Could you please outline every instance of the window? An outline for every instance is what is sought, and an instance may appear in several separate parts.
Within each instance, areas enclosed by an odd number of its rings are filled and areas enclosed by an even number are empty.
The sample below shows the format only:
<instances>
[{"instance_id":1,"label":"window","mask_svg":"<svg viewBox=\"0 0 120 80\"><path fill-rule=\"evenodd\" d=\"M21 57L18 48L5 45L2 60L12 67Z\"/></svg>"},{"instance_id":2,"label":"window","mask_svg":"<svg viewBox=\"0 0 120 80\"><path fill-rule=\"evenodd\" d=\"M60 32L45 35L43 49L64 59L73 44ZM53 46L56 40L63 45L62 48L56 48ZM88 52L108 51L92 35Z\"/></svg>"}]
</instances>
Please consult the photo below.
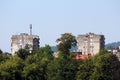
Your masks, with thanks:
<instances>
[{"instance_id":1,"label":"window","mask_svg":"<svg viewBox=\"0 0 120 80\"><path fill-rule=\"evenodd\" d=\"M94 48L94 46L90 46L90 48Z\"/></svg>"},{"instance_id":2,"label":"window","mask_svg":"<svg viewBox=\"0 0 120 80\"><path fill-rule=\"evenodd\" d=\"M94 35L90 35L90 38L94 37L92 36Z\"/></svg>"},{"instance_id":3,"label":"window","mask_svg":"<svg viewBox=\"0 0 120 80\"><path fill-rule=\"evenodd\" d=\"M84 55L86 52L87 51L84 51Z\"/></svg>"},{"instance_id":4,"label":"window","mask_svg":"<svg viewBox=\"0 0 120 80\"><path fill-rule=\"evenodd\" d=\"M93 39L90 39L90 42L93 42Z\"/></svg>"}]
</instances>

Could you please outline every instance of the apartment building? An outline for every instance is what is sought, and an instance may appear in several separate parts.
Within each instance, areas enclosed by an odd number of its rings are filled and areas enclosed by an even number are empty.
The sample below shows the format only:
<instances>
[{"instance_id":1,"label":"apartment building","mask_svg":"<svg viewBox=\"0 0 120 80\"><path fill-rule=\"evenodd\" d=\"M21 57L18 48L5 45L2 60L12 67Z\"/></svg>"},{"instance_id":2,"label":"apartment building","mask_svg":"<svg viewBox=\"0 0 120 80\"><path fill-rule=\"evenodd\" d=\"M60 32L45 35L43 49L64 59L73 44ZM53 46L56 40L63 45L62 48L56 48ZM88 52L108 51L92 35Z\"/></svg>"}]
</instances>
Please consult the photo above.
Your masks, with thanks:
<instances>
[{"instance_id":1,"label":"apartment building","mask_svg":"<svg viewBox=\"0 0 120 80\"><path fill-rule=\"evenodd\" d=\"M86 55L91 54L89 55L94 55L98 53L101 49L104 49L105 45L105 39L104 35L91 33L86 33L88 34L82 34L78 35L77 40L77 45L78 49L77 47L77 52L82 52L82 54Z\"/></svg>"},{"instance_id":2,"label":"apartment building","mask_svg":"<svg viewBox=\"0 0 120 80\"><path fill-rule=\"evenodd\" d=\"M30 53L32 53L32 50L35 49L39 49L39 36L37 35L33 35L32 32L32 24L30 24L30 34L24 33L19 34L21 35L12 35L11 40L12 40L11 47L11 51L12 55L15 55L15 52L19 50L20 49L26 48L24 47L27 45L28 45Z\"/></svg>"},{"instance_id":3,"label":"apartment building","mask_svg":"<svg viewBox=\"0 0 120 80\"><path fill-rule=\"evenodd\" d=\"M30 52L31 51L34 49L39 49L39 36L35 35L29 35L25 33L21 33L20 35L13 35L11 39L12 39L11 48L11 52L13 56L15 52L22 48L22 49L25 48L26 45L29 45Z\"/></svg>"}]
</instances>

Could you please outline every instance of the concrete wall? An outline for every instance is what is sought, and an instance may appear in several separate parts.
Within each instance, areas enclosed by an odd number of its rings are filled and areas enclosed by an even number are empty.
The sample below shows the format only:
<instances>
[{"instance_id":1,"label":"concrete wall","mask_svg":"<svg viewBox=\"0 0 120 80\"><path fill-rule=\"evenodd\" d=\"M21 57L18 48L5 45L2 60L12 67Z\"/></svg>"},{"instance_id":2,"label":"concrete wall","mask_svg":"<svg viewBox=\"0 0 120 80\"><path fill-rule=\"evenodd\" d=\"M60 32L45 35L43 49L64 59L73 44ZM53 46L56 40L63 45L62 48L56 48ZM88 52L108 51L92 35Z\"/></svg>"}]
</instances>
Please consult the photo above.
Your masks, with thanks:
<instances>
[{"instance_id":1,"label":"concrete wall","mask_svg":"<svg viewBox=\"0 0 120 80\"><path fill-rule=\"evenodd\" d=\"M78 49L77 50L78 52L82 52L82 54L87 54L85 55L90 54L95 55L96 54L102 49L104 48L104 44L105 44L104 40L105 40L103 35L93 34L95 33L88 33L90 34L86 34L78 35L77 40L78 44L77 42Z\"/></svg>"},{"instance_id":2,"label":"concrete wall","mask_svg":"<svg viewBox=\"0 0 120 80\"><path fill-rule=\"evenodd\" d=\"M35 46L35 48L37 48L38 49L39 48L39 36L36 35L29 35L25 33L21 33L20 35L13 35L11 39L12 39L12 43L11 43L11 53L12 53L12 55L15 55L15 52L18 51L19 49L24 48L26 46L26 44L31 45L30 49L33 49L34 46ZM36 39L36 41L33 40ZM35 45L33 46L33 45Z\"/></svg>"}]
</instances>

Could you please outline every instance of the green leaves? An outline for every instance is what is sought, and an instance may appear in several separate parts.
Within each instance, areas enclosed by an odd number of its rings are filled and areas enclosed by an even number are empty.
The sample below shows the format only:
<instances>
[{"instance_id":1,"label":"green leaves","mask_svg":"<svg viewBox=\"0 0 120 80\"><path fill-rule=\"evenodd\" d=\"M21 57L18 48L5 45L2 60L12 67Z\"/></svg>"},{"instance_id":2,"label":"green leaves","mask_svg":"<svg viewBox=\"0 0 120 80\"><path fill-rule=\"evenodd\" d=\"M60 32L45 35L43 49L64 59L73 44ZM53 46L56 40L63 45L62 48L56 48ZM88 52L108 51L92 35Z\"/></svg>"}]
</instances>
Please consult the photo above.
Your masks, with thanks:
<instances>
[{"instance_id":1,"label":"green leaves","mask_svg":"<svg viewBox=\"0 0 120 80\"><path fill-rule=\"evenodd\" d=\"M65 33L61 35L61 37L56 40L59 44L57 47L58 51L62 51L63 53L68 54L69 53L69 49L73 48L71 47L74 46L72 47L76 46L77 41L76 40L75 36L74 36L70 33Z\"/></svg>"},{"instance_id":2,"label":"green leaves","mask_svg":"<svg viewBox=\"0 0 120 80\"><path fill-rule=\"evenodd\" d=\"M18 57L12 58L14 57L10 57L10 59L5 62L1 64L0 65L0 77L1 75L0 79L5 80L3 79L8 80L21 80L22 78L21 73L24 66L23 63L23 61Z\"/></svg>"},{"instance_id":3,"label":"green leaves","mask_svg":"<svg viewBox=\"0 0 120 80\"><path fill-rule=\"evenodd\" d=\"M110 53L103 54L105 53L101 54L101 52L99 55L95 56L95 63L94 64L95 66L93 74L91 76L91 80L94 80L92 79L97 80L101 79L104 80L119 80L120 77L118 75L120 72L120 63L115 55L109 54Z\"/></svg>"},{"instance_id":4,"label":"green leaves","mask_svg":"<svg viewBox=\"0 0 120 80\"><path fill-rule=\"evenodd\" d=\"M109 53L105 50L100 51L97 55L96 55L90 58L85 60L84 63L79 65L76 77L76 80L119 80L120 78L120 76L118 76L120 72L120 63L115 55L113 55Z\"/></svg>"},{"instance_id":5,"label":"green leaves","mask_svg":"<svg viewBox=\"0 0 120 80\"><path fill-rule=\"evenodd\" d=\"M13 57L0 54L0 79L3 80L119 80L120 78L119 73L120 75L120 63L115 55L110 54L105 50L100 51L97 55L90 57L84 60L76 60L75 58L75 54L73 54L70 50L71 47L76 45L76 41L75 36L74 36L70 33L64 33L66 34L62 34L62 36L56 41L60 44L57 47L59 51L59 56L56 58L54 58L52 53L53 53L50 46L49 45L45 45L45 47L41 47L39 50L33 51L33 55L29 53L29 48L27 45L25 49L21 49L17 52L17 56L15 56Z\"/></svg>"},{"instance_id":6,"label":"green leaves","mask_svg":"<svg viewBox=\"0 0 120 80\"><path fill-rule=\"evenodd\" d=\"M16 51L17 56L24 60L25 59L26 59L28 55L30 55L29 51L25 49L20 49L17 53Z\"/></svg>"},{"instance_id":7,"label":"green leaves","mask_svg":"<svg viewBox=\"0 0 120 80\"><path fill-rule=\"evenodd\" d=\"M47 69L47 80L75 80L75 75L77 71L77 67L76 60L73 60L73 58L69 57L64 58L63 56L58 56L60 57L56 58L48 64Z\"/></svg>"},{"instance_id":8,"label":"green leaves","mask_svg":"<svg viewBox=\"0 0 120 80\"><path fill-rule=\"evenodd\" d=\"M42 71L40 71L39 67L37 67L39 66L34 63L33 63L31 64L30 64L24 67L23 70L23 75L25 79L30 80L40 80Z\"/></svg>"},{"instance_id":9,"label":"green leaves","mask_svg":"<svg viewBox=\"0 0 120 80\"><path fill-rule=\"evenodd\" d=\"M89 80L91 75L92 75L94 67L93 61L91 57L90 59L86 59L83 63L78 66L78 69L76 77L77 80Z\"/></svg>"},{"instance_id":10,"label":"green leaves","mask_svg":"<svg viewBox=\"0 0 120 80\"><path fill-rule=\"evenodd\" d=\"M120 63L115 55L110 54L104 51L97 55L89 58L85 60L75 60L74 57L73 53L71 53L65 57L64 56L62 52L60 53L61 55L56 58L51 57L51 51L49 46L47 46L42 48L41 48L39 52L31 55L29 55L25 58L27 59L22 59L19 57L18 56L10 57L4 61L0 63L0 79L3 80L119 80L120 78L119 74L120 72Z\"/></svg>"}]
</instances>

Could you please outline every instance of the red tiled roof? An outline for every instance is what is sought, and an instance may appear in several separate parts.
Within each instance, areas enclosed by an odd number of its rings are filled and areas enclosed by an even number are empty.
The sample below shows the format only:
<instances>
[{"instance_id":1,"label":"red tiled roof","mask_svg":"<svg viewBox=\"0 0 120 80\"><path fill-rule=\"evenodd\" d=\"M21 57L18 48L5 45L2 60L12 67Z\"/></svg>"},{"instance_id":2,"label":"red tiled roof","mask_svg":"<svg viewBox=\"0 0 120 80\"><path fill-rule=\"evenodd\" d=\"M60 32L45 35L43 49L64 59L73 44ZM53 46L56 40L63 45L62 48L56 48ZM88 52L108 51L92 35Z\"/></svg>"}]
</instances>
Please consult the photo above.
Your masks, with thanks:
<instances>
[{"instance_id":1,"label":"red tiled roof","mask_svg":"<svg viewBox=\"0 0 120 80\"><path fill-rule=\"evenodd\" d=\"M75 57L75 59L82 59L83 60L87 59L90 55L85 55L77 54Z\"/></svg>"}]
</instances>

